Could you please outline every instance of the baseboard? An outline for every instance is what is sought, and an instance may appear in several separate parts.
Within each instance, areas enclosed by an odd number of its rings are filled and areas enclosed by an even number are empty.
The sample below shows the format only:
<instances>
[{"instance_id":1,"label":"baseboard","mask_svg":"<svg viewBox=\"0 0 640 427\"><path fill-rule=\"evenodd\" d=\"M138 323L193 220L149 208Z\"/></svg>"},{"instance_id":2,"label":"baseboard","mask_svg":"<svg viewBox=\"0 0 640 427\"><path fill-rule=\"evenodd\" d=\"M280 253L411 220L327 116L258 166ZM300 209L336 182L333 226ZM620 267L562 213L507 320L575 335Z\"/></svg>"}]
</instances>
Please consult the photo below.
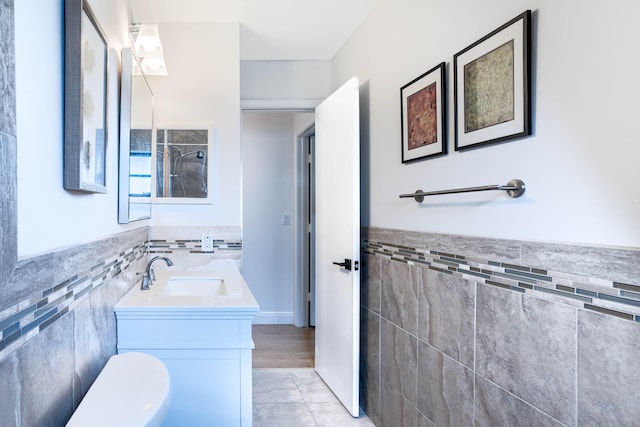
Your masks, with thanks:
<instances>
[{"instance_id":1,"label":"baseboard","mask_svg":"<svg viewBox=\"0 0 640 427\"><path fill-rule=\"evenodd\" d=\"M259 312L253 320L253 324L293 324L294 312Z\"/></svg>"}]
</instances>

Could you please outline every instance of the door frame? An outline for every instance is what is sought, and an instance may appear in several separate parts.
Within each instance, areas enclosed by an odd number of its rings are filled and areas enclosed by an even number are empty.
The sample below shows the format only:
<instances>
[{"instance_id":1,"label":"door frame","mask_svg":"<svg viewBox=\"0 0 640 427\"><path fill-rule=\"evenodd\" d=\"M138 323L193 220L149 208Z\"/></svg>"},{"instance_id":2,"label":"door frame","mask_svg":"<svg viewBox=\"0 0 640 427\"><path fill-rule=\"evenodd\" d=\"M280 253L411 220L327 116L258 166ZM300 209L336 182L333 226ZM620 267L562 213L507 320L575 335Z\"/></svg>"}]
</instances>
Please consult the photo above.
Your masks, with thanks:
<instances>
[{"instance_id":1,"label":"door frame","mask_svg":"<svg viewBox=\"0 0 640 427\"><path fill-rule=\"evenodd\" d=\"M315 305L315 284L314 265L315 243L314 237L315 221L313 213L314 198L312 189L307 195L308 184L306 167L308 159L307 140L310 136L315 135L315 122L297 136L294 150L295 166L295 190L294 201L296 208L295 221L294 264L294 280L296 284L294 293L295 297L294 308L294 325L298 327L312 326L316 322L310 320L311 315L307 295L310 294L310 302ZM306 241L307 227L305 219L305 203L311 204L311 223L312 243L310 248ZM305 276L309 277L311 289L309 293L305 286ZM314 182L315 172L312 168L311 186ZM310 155L314 156L313 149Z\"/></svg>"},{"instance_id":2,"label":"door frame","mask_svg":"<svg viewBox=\"0 0 640 427\"><path fill-rule=\"evenodd\" d=\"M294 286L293 323L295 327L303 327L308 326L308 313L306 309L306 293L303 289L304 285L303 276L305 274L303 264L303 245L304 241L303 216L304 191L303 186L304 173L303 166L303 138L315 131L315 122L295 137L293 150L294 166L294 192L293 199L294 211L290 222L294 228L294 239L293 246L294 250L293 273ZM241 115L246 112L303 113L314 113L316 107L325 99L284 100L275 99L271 100L242 100L240 105Z\"/></svg>"}]
</instances>

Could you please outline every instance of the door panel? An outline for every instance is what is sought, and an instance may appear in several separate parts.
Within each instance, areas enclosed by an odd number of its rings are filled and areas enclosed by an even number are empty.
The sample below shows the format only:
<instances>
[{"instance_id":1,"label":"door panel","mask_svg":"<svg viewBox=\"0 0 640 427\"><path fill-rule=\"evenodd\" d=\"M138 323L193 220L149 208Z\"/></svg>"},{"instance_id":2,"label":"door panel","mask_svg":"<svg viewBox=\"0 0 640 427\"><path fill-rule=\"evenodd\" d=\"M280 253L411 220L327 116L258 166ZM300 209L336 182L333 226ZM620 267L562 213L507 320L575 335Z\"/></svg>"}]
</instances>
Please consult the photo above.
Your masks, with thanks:
<instances>
[{"instance_id":1,"label":"door panel","mask_svg":"<svg viewBox=\"0 0 640 427\"><path fill-rule=\"evenodd\" d=\"M359 416L359 325L360 291L359 253L360 231L359 108L359 82L357 78L352 78L316 108L315 166L316 170L316 264L316 370L353 416ZM344 263L346 258L352 262L350 270L333 263Z\"/></svg>"}]
</instances>

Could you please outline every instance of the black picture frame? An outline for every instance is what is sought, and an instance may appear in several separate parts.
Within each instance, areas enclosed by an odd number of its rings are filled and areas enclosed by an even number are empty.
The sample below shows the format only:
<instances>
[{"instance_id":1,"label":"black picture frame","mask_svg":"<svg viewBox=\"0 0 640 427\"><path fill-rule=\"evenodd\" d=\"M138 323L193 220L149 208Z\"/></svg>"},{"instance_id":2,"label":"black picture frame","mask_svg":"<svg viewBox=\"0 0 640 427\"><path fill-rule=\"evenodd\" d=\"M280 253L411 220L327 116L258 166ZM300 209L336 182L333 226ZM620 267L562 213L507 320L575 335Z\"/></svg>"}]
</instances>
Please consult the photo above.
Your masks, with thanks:
<instances>
[{"instance_id":1,"label":"black picture frame","mask_svg":"<svg viewBox=\"0 0 640 427\"><path fill-rule=\"evenodd\" d=\"M489 34L454 55L455 150L459 151L515 139L531 134L531 11L527 10Z\"/></svg>"},{"instance_id":2,"label":"black picture frame","mask_svg":"<svg viewBox=\"0 0 640 427\"><path fill-rule=\"evenodd\" d=\"M446 120L446 63L442 62L436 66L400 88L401 108L401 124L402 134L401 143L402 163L408 163L420 160L446 155L448 146Z\"/></svg>"},{"instance_id":3,"label":"black picture frame","mask_svg":"<svg viewBox=\"0 0 640 427\"><path fill-rule=\"evenodd\" d=\"M64 0L65 44L64 67L65 71L64 124L64 188L68 190L92 193L106 193L106 165L108 89L108 64L109 46L105 33L86 0Z\"/></svg>"}]
</instances>

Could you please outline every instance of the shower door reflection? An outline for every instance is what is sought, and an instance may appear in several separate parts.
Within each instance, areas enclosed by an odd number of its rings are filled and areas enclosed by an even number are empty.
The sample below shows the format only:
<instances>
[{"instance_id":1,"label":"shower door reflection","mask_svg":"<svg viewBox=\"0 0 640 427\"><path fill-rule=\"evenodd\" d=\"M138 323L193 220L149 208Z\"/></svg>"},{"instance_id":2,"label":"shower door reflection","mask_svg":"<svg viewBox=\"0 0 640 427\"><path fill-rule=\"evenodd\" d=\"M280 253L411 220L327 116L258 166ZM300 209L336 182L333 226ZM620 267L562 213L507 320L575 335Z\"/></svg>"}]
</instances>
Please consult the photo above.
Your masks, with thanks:
<instances>
[{"instance_id":1,"label":"shower door reflection","mask_svg":"<svg viewBox=\"0 0 640 427\"><path fill-rule=\"evenodd\" d=\"M156 197L167 199L207 199L209 195L209 157L211 142L211 129L165 129L156 130Z\"/></svg>"}]
</instances>

